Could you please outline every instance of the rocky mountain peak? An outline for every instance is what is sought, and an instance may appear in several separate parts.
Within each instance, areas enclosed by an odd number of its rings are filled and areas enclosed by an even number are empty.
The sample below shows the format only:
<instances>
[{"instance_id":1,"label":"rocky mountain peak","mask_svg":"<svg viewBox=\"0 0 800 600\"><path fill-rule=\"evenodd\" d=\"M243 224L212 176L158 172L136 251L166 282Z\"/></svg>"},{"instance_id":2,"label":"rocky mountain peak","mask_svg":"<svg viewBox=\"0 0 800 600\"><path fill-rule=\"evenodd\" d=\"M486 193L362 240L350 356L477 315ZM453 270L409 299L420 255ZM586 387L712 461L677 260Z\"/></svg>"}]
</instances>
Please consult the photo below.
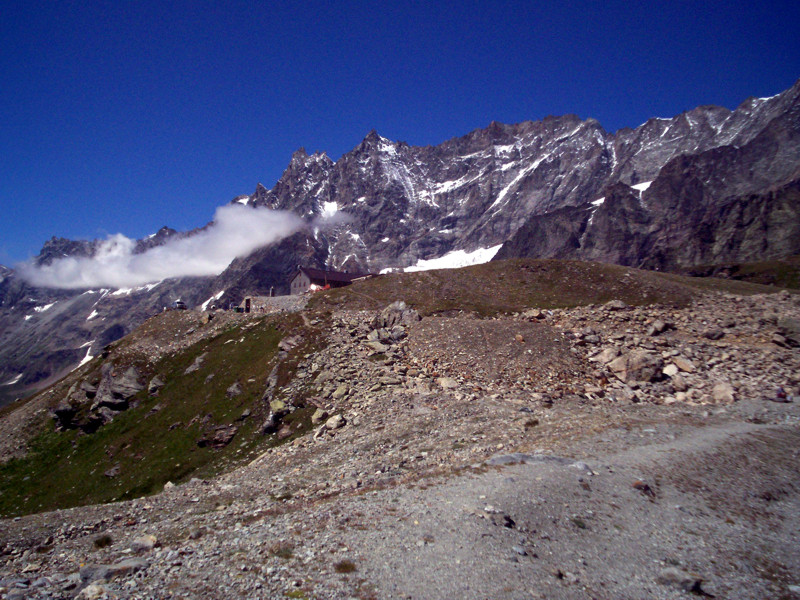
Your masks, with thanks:
<instances>
[{"instance_id":1,"label":"rocky mountain peak","mask_svg":"<svg viewBox=\"0 0 800 600\"><path fill-rule=\"evenodd\" d=\"M141 253L152 248L163 245L163 244L176 235L182 235L177 231L167 226L164 226L155 233L138 240L133 251L135 253Z\"/></svg>"},{"instance_id":2,"label":"rocky mountain peak","mask_svg":"<svg viewBox=\"0 0 800 600\"><path fill-rule=\"evenodd\" d=\"M68 256L75 257L84 257L92 255L96 246L96 242L84 240L72 240L65 238L54 236L45 242L39 254L35 259L35 263L40 266L51 264L54 260Z\"/></svg>"},{"instance_id":3,"label":"rocky mountain peak","mask_svg":"<svg viewBox=\"0 0 800 600\"><path fill-rule=\"evenodd\" d=\"M362 143L379 143L383 138L379 135L375 129L372 129L363 139Z\"/></svg>"},{"instance_id":4,"label":"rocky mountain peak","mask_svg":"<svg viewBox=\"0 0 800 600\"><path fill-rule=\"evenodd\" d=\"M291 163L298 163L305 164L308 158L308 155L304 147L301 147L295 151L292 155L291 159Z\"/></svg>"}]
</instances>

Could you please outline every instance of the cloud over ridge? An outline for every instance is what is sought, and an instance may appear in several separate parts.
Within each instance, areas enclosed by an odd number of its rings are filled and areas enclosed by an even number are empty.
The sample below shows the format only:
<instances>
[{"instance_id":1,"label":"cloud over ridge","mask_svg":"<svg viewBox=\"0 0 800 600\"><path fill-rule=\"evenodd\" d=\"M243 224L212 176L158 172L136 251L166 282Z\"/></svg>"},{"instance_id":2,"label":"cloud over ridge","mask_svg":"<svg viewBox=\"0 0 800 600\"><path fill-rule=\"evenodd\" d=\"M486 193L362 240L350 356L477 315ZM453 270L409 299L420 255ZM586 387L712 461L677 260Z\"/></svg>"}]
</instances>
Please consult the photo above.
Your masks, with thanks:
<instances>
[{"instance_id":1,"label":"cloud over ridge","mask_svg":"<svg viewBox=\"0 0 800 600\"><path fill-rule=\"evenodd\" d=\"M51 264L38 266L30 262L18 266L19 274L30 283L37 286L66 289L101 287L124 288L150 283L173 277L215 275L221 273L235 258L244 256L261 247L277 242L301 229L303 222L295 213L231 204L216 209L213 222L208 227L193 235L175 240L138 254L132 253L137 242L121 234L112 235L102 242L93 257L67 257L55 260Z\"/></svg>"}]
</instances>

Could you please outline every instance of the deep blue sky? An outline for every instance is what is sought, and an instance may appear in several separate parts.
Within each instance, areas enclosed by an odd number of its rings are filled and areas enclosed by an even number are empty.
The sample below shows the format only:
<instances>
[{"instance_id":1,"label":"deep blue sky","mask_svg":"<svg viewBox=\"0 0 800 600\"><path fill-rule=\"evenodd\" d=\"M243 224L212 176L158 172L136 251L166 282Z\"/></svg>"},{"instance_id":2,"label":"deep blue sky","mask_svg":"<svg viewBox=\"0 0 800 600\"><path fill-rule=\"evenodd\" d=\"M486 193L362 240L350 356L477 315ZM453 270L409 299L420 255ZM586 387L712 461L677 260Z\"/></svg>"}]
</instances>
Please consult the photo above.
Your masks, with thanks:
<instances>
[{"instance_id":1,"label":"deep blue sky","mask_svg":"<svg viewBox=\"0 0 800 600\"><path fill-rule=\"evenodd\" d=\"M639 125L651 116L668 117L701 104L718 104L733 108L749 96L771 96L791 86L800 74L800 3L795 2L401 2L152 2L0 1L0 263L9 264L35 254L49 236L93 238L119 232L138 238L166 225L182 230L201 225L211 218L214 208L262 183L271 188L297 147L325 151L334 159L353 148L373 128L386 137L416 145L435 144L497 120L510 123L568 113L597 118L607 130Z\"/></svg>"}]
</instances>

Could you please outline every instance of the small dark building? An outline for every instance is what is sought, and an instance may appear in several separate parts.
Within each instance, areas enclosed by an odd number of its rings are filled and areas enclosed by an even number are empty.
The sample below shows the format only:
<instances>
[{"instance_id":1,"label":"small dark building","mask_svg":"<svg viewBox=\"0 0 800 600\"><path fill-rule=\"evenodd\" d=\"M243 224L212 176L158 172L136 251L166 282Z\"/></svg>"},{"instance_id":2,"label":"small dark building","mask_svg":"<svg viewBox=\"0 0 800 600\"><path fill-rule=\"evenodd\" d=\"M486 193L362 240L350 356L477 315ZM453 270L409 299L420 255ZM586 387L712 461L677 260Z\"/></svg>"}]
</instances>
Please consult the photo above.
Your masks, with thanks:
<instances>
[{"instance_id":1,"label":"small dark building","mask_svg":"<svg viewBox=\"0 0 800 600\"><path fill-rule=\"evenodd\" d=\"M290 286L290 295L297 295L312 291L323 289L342 287L349 285L356 280L375 276L372 274L366 273L348 273L324 270L302 267L298 267L298 269L291 279Z\"/></svg>"}]
</instances>

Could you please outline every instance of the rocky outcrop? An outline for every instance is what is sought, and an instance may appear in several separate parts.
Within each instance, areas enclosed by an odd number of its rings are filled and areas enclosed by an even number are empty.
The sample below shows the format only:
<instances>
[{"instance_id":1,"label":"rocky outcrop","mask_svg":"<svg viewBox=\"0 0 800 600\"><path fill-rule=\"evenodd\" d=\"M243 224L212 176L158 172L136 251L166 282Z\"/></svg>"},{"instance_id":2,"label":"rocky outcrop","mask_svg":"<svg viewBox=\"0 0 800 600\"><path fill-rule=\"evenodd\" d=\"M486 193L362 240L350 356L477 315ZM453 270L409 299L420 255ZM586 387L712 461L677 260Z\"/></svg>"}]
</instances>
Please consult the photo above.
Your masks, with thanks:
<instances>
[{"instance_id":1,"label":"rocky outcrop","mask_svg":"<svg viewBox=\"0 0 800 600\"><path fill-rule=\"evenodd\" d=\"M81 429L88 433L92 433L102 426L113 420L115 416L129 408L132 398L145 387L141 382L138 370L133 365L120 374L115 373L113 364L105 363L101 370L101 376L97 386L86 380L72 386L66 396L51 412L58 429Z\"/></svg>"}]
</instances>

